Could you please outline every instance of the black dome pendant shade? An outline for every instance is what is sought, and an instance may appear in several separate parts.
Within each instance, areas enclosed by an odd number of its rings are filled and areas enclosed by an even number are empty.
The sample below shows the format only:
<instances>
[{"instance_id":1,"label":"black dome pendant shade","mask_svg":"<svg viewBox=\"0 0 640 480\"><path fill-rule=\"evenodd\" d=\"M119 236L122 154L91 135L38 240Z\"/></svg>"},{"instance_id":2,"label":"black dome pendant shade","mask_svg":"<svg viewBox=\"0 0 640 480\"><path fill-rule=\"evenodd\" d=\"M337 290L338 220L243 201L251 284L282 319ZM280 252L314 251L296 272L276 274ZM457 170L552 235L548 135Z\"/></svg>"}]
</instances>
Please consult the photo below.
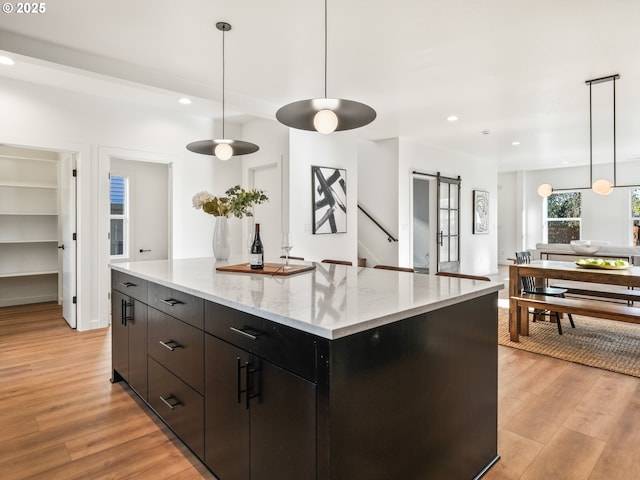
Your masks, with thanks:
<instances>
[{"instance_id":1,"label":"black dome pendant shade","mask_svg":"<svg viewBox=\"0 0 640 480\"><path fill-rule=\"evenodd\" d=\"M319 131L327 133L358 128L371 123L377 115L374 109L365 104L353 100L327 98L327 0L324 0L324 98L301 100L283 106L276 113L276 119L281 123L289 127L302 130ZM322 111L333 112L334 122L335 126L329 127L326 131L322 131L316 124L316 115Z\"/></svg>"},{"instance_id":2,"label":"black dome pendant shade","mask_svg":"<svg viewBox=\"0 0 640 480\"><path fill-rule=\"evenodd\" d=\"M215 156L215 148L222 143L227 143L233 148L233 155L244 155L253 153L259 150L259 147L255 144L249 142L237 140L218 140L214 139L212 140L203 140L191 142L187 145L187 149L195 153Z\"/></svg>"},{"instance_id":3,"label":"black dome pendant shade","mask_svg":"<svg viewBox=\"0 0 640 480\"><path fill-rule=\"evenodd\" d=\"M258 146L252 143L246 141L226 139L224 126L225 118L225 61L224 32L231 30L231 25L226 22L217 22L216 27L223 32L222 50L222 57L223 61L222 70L222 138L218 139L194 141L188 144L186 148L195 153L217 156L220 160L226 160L232 156L251 154L259 150ZM232 149L225 152L221 150L216 152L217 147L223 145L227 145Z\"/></svg>"},{"instance_id":4,"label":"black dome pendant shade","mask_svg":"<svg viewBox=\"0 0 640 480\"><path fill-rule=\"evenodd\" d=\"M332 110L338 118L338 124L334 131L340 131L358 128L366 125L372 122L376 117L376 113L374 109L367 105L356 101L341 99L310 99L297 101L286 105L280 108L276 113L276 117L279 122L293 128L305 130L316 131L314 120L315 116L320 110L327 109ZM323 103L333 104L333 107L323 107Z\"/></svg>"}]
</instances>

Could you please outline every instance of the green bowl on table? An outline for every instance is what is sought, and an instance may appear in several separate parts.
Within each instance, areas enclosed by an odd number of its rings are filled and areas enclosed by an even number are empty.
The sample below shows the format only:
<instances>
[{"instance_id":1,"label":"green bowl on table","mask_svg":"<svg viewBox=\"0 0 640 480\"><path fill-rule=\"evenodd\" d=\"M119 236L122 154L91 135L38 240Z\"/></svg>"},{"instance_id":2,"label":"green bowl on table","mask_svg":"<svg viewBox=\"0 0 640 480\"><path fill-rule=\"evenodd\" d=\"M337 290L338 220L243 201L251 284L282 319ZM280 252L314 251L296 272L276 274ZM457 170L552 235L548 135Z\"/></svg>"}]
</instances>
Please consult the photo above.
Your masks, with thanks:
<instances>
[{"instance_id":1,"label":"green bowl on table","mask_svg":"<svg viewBox=\"0 0 640 480\"><path fill-rule=\"evenodd\" d=\"M587 258L579 259L574 263L580 267L587 268L604 269L619 270L630 269L632 265L626 260L620 259Z\"/></svg>"}]
</instances>

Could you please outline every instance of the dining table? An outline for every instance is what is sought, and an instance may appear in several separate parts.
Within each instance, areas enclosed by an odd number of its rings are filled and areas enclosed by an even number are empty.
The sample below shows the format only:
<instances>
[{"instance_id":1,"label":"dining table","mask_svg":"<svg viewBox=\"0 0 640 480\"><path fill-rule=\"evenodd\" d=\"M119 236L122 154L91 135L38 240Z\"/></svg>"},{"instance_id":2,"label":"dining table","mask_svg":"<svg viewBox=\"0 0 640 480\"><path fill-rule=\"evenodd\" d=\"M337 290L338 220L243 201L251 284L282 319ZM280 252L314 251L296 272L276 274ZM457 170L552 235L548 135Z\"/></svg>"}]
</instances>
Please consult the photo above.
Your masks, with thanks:
<instances>
[{"instance_id":1,"label":"dining table","mask_svg":"<svg viewBox=\"0 0 640 480\"><path fill-rule=\"evenodd\" d=\"M640 267L631 265L617 268L603 266L599 267L587 266L581 266L574 262L543 260L535 260L528 264L514 264L509 266L509 326L511 338L516 340L520 331L511 331L520 328L518 322L514 321L517 315L517 298L521 292L520 277L527 276L536 278L536 282L545 282L549 279L577 282L584 282L588 286L587 290L592 289L595 295L606 301L606 286L617 286L632 289L640 286ZM601 285L600 289L596 285Z\"/></svg>"}]
</instances>

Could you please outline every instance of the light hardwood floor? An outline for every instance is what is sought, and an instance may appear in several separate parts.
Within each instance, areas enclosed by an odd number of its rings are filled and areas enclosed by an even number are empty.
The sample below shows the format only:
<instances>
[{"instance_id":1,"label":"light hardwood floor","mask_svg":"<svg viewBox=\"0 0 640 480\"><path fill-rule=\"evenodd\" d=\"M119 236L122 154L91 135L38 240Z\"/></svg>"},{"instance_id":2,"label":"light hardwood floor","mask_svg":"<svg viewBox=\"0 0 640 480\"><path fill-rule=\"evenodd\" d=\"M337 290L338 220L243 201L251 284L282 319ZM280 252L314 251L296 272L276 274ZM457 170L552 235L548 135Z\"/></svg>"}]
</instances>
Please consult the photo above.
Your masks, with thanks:
<instances>
[{"instance_id":1,"label":"light hardwood floor","mask_svg":"<svg viewBox=\"0 0 640 480\"><path fill-rule=\"evenodd\" d=\"M61 317L59 308L52 303L0 309L0 472L3 479L188 479L215 479L124 384L110 384L110 329L79 333L69 328ZM499 453L502 458L484 478L490 480L516 479L529 480L636 480L640 478L640 379L582 366L505 347L499 347Z\"/></svg>"}]
</instances>

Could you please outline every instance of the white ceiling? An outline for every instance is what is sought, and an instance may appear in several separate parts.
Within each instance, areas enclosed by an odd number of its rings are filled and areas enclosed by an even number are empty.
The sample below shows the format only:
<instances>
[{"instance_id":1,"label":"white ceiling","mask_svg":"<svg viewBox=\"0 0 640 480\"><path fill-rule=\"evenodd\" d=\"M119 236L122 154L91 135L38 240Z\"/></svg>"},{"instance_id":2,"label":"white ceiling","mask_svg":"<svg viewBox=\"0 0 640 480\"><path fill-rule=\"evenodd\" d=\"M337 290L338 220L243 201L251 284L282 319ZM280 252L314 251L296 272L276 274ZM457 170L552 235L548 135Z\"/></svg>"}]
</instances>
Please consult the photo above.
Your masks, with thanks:
<instances>
[{"instance_id":1,"label":"white ceiling","mask_svg":"<svg viewBox=\"0 0 640 480\"><path fill-rule=\"evenodd\" d=\"M589 90L584 81L618 73L622 77L617 83L617 161L640 160L640 0L538 0L534 2L503 0L328 0L328 96L356 100L373 106L379 117L360 132L365 138L378 139L398 136L476 157L497 159L500 171L587 164L589 160ZM222 33L215 28L216 21L228 21L234 28L225 35L227 116L275 118L277 108L292 101L324 96L324 71L323 0L57 0L45 2L46 12L37 14L0 13L0 51L12 53L17 62L13 67L0 66L0 75L153 105L177 111L187 109L198 115L220 117ZM594 86L594 163L611 162L612 82ZM178 95L192 96L194 103L186 108L175 102ZM445 119L453 113L460 119L452 124Z\"/></svg>"}]
</instances>

